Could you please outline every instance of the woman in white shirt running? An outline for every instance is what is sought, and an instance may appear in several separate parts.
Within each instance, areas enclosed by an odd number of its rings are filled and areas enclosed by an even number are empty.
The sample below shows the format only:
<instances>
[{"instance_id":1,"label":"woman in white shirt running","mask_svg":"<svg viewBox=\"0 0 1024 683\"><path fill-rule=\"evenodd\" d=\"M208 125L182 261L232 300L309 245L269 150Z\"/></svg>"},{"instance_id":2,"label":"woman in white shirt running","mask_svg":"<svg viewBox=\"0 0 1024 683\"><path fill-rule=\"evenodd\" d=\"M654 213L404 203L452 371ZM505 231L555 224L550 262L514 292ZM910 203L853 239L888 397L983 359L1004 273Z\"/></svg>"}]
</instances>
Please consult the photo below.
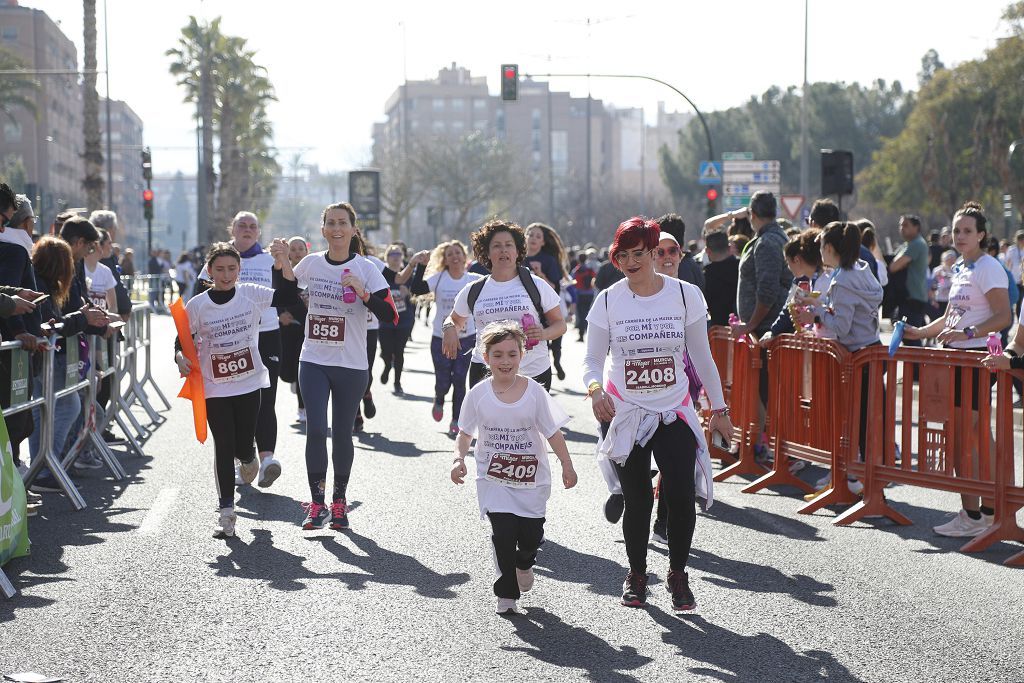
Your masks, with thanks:
<instances>
[{"instance_id":1,"label":"woman in white shirt running","mask_svg":"<svg viewBox=\"0 0 1024 683\"><path fill-rule=\"evenodd\" d=\"M207 255L206 269L212 279L212 288L190 299L185 307L191 331L196 342L203 379L207 416L215 447L215 476L219 494L219 517L215 537L235 536L234 487L234 461L240 461L239 473L245 484L253 481L260 469L254 446L263 390L270 385L269 374L261 359L258 345L260 321L266 308L275 305L290 305L296 298L295 278L287 258L287 244L276 239L270 248L275 267L283 276L278 291L262 285L238 282L242 267L242 259L236 248L228 243L215 243ZM177 339L175 360L183 377L191 372L191 362L182 354Z\"/></svg>"},{"instance_id":2,"label":"woman in white shirt running","mask_svg":"<svg viewBox=\"0 0 1024 683\"><path fill-rule=\"evenodd\" d=\"M710 462L701 426L690 397L684 358L687 352L712 404L711 430L728 437L732 430L718 372L711 355L707 332L707 307L699 288L656 272L654 251L659 245L660 226L637 216L619 225L611 249L612 261L626 277L600 293L588 315L587 353L584 364L584 377L602 433L598 456L615 462L624 498L623 532L630 569L623 586L622 604L635 607L645 605L647 589L647 543L653 505L650 470L652 452L662 477L661 492L667 503L670 569L666 581L675 611L694 609L695 602L685 570L696 520L694 507L698 493L710 504L712 500Z\"/></svg>"}]
</instances>

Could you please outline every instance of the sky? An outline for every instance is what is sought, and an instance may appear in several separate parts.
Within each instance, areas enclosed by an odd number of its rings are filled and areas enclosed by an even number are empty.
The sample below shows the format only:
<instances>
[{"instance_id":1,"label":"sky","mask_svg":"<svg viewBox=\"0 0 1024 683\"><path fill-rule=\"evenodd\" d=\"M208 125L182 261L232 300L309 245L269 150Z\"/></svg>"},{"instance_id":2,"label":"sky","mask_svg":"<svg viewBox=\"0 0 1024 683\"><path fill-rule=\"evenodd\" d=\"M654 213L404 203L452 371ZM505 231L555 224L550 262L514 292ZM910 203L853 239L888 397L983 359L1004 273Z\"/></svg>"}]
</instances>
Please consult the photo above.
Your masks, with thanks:
<instances>
[{"instance_id":1,"label":"sky","mask_svg":"<svg viewBox=\"0 0 1024 683\"><path fill-rule=\"evenodd\" d=\"M273 82L279 99L269 110L283 167L300 154L301 163L318 164L323 172L356 169L369 161L372 123L384 120L384 102L404 80L428 79L453 62L487 78L491 94L497 94L500 63L519 63L521 73L628 73L649 75L672 83L705 112L736 106L773 85L799 85L803 78L804 0L639 1L626 3L599 0L521 1L512 3L321 0L295 0L286 3L263 0L107 0L110 95L127 102L142 118L156 176L195 172L194 106L183 103L183 91L169 74L166 50L174 46L190 14L207 20L222 16L222 32L246 38ZM1010 0L860 0L855 3L809 0L808 80L870 83L879 77L914 89L922 55L933 47L947 66L981 57L1007 31L999 17ZM689 110L674 92L652 82L590 78L591 95L621 107L644 107L652 117L660 100L671 110ZM82 3L77 0L21 0L22 5L44 10L75 42L82 60ZM586 96L587 79L552 79L552 88ZM99 64L103 68L104 0L98 0ZM102 74L97 85L101 95L107 92Z\"/></svg>"}]
</instances>

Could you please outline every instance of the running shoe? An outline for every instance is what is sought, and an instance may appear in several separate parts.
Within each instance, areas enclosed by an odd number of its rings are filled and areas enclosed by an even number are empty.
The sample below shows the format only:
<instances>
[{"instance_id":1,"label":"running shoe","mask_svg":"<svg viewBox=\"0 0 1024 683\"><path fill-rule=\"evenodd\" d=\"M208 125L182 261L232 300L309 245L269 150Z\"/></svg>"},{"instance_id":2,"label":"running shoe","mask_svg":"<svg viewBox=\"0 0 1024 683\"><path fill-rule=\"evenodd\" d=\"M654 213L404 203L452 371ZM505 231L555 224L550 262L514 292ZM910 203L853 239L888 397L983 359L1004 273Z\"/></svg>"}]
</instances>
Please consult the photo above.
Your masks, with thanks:
<instances>
[{"instance_id":1,"label":"running shoe","mask_svg":"<svg viewBox=\"0 0 1024 683\"><path fill-rule=\"evenodd\" d=\"M281 474L282 468L280 462L271 456L260 462L258 478L258 486L261 488L266 488L271 486Z\"/></svg>"},{"instance_id":2,"label":"running shoe","mask_svg":"<svg viewBox=\"0 0 1024 683\"><path fill-rule=\"evenodd\" d=\"M654 524L651 540L664 546L668 544L668 539L667 522L659 520L656 520Z\"/></svg>"},{"instance_id":3,"label":"running shoe","mask_svg":"<svg viewBox=\"0 0 1024 683\"><path fill-rule=\"evenodd\" d=\"M667 576L667 590L671 593L673 609L677 612L688 611L693 610L696 606L696 602L688 584L688 576L685 571L677 570L670 570Z\"/></svg>"},{"instance_id":4,"label":"running shoe","mask_svg":"<svg viewBox=\"0 0 1024 683\"><path fill-rule=\"evenodd\" d=\"M823 489L828 488L831 484L831 471L829 471L821 478L815 483L815 489Z\"/></svg>"},{"instance_id":5,"label":"running shoe","mask_svg":"<svg viewBox=\"0 0 1024 683\"><path fill-rule=\"evenodd\" d=\"M102 432L102 438L106 443L115 445L122 444L126 443L125 439L117 436L108 429Z\"/></svg>"},{"instance_id":6,"label":"running shoe","mask_svg":"<svg viewBox=\"0 0 1024 683\"><path fill-rule=\"evenodd\" d=\"M623 585L623 592L621 602L622 605L632 607L640 607L646 605L647 585L647 576L631 571L628 574Z\"/></svg>"},{"instance_id":7,"label":"running shoe","mask_svg":"<svg viewBox=\"0 0 1024 683\"><path fill-rule=\"evenodd\" d=\"M238 471L239 476L244 484L251 484L256 478L260 470L260 464L259 459L253 456L253 458L246 462L241 462Z\"/></svg>"},{"instance_id":8,"label":"running shoe","mask_svg":"<svg viewBox=\"0 0 1024 683\"><path fill-rule=\"evenodd\" d=\"M864 487L863 483L853 478L848 478L847 484L850 491L855 495L860 495L863 493Z\"/></svg>"},{"instance_id":9,"label":"running shoe","mask_svg":"<svg viewBox=\"0 0 1024 683\"><path fill-rule=\"evenodd\" d=\"M404 396L404 391L402 386L400 382L396 379L393 391L394 395L400 396Z\"/></svg>"},{"instance_id":10,"label":"running shoe","mask_svg":"<svg viewBox=\"0 0 1024 683\"><path fill-rule=\"evenodd\" d=\"M354 421L353 428L353 433L359 433L363 431L364 425L364 420L361 415L357 415Z\"/></svg>"},{"instance_id":11,"label":"running shoe","mask_svg":"<svg viewBox=\"0 0 1024 683\"><path fill-rule=\"evenodd\" d=\"M980 519L972 519L962 508L951 520L945 524L933 527L933 532L940 536L953 537L974 537L986 531L993 524L994 516L982 514Z\"/></svg>"},{"instance_id":12,"label":"running shoe","mask_svg":"<svg viewBox=\"0 0 1024 683\"><path fill-rule=\"evenodd\" d=\"M622 494L611 494L604 505L604 511L606 519L611 523L617 523L621 518L624 508L624 498Z\"/></svg>"},{"instance_id":13,"label":"running shoe","mask_svg":"<svg viewBox=\"0 0 1024 683\"><path fill-rule=\"evenodd\" d=\"M363 407L366 419L371 419L375 416L377 411L373 399L371 392L365 392L363 399Z\"/></svg>"},{"instance_id":14,"label":"running shoe","mask_svg":"<svg viewBox=\"0 0 1024 683\"><path fill-rule=\"evenodd\" d=\"M301 424L305 424L307 420L306 413L305 409L298 409L296 418L296 422Z\"/></svg>"},{"instance_id":15,"label":"running shoe","mask_svg":"<svg viewBox=\"0 0 1024 683\"><path fill-rule=\"evenodd\" d=\"M556 374L559 380L564 380L566 376L564 369L562 368L560 364L555 364Z\"/></svg>"},{"instance_id":16,"label":"running shoe","mask_svg":"<svg viewBox=\"0 0 1024 683\"><path fill-rule=\"evenodd\" d=\"M533 567L526 569L522 569L516 568L517 581L520 592L524 593L530 591L534 585L535 577Z\"/></svg>"},{"instance_id":17,"label":"running shoe","mask_svg":"<svg viewBox=\"0 0 1024 683\"><path fill-rule=\"evenodd\" d=\"M350 527L347 512L347 503L345 499L340 499L334 501L330 507L331 518L330 527L334 530L348 530Z\"/></svg>"},{"instance_id":18,"label":"running shoe","mask_svg":"<svg viewBox=\"0 0 1024 683\"><path fill-rule=\"evenodd\" d=\"M807 462L800 459L794 458L789 460L788 469L791 474L795 474L800 471L806 468Z\"/></svg>"},{"instance_id":19,"label":"running shoe","mask_svg":"<svg viewBox=\"0 0 1024 683\"><path fill-rule=\"evenodd\" d=\"M500 615L511 614L517 614L517 600L502 598L497 598L496 614Z\"/></svg>"},{"instance_id":20,"label":"running shoe","mask_svg":"<svg viewBox=\"0 0 1024 683\"><path fill-rule=\"evenodd\" d=\"M432 416L435 422L440 422L443 418L443 402L435 400L432 409Z\"/></svg>"},{"instance_id":21,"label":"running shoe","mask_svg":"<svg viewBox=\"0 0 1024 683\"><path fill-rule=\"evenodd\" d=\"M30 487L30 490L35 493L59 493L63 491L58 481L47 471L42 471L36 477Z\"/></svg>"},{"instance_id":22,"label":"running shoe","mask_svg":"<svg viewBox=\"0 0 1024 683\"><path fill-rule=\"evenodd\" d=\"M458 436L460 430L458 426L457 422L454 421L450 423L448 431L448 435L453 438Z\"/></svg>"},{"instance_id":23,"label":"running shoe","mask_svg":"<svg viewBox=\"0 0 1024 683\"><path fill-rule=\"evenodd\" d=\"M302 530L322 529L327 524L330 517L330 512L326 505L314 501L302 504L302 507L308 512L302 523Z\"/></svg>"},{"instance_id":24,"label":"running shoe","mask_svg":"<svg viewBox=\"0 0 1024 683\"><path fill-rule=\"evenodd\" d=\"M41 496L30 491L26 491L26 500L27 516L32 517L36 516L42 505L43 500Z\"/></svg>"},{"instance_id":25,"label":"running shoe","mask_svg":"<svg viewBox=\"0 0 1024 683\"><path fill-rule=\"evenodd\" d=\"M73 464L74 468L79 470L94 469L100 469L104 467L104 462L91 451L84 452L76 458Z\"/></svg>"},{"instance_id":26,"label":"running shoe","mask_svg":"<svg viewBox=\"0 0 1024 683\"><path fill-rule=\"evenodd\" d=\"M388 381L391 369L391 365L385 364L384 368L380 377L380 382L386 385Z\"/></svg>"},{"instance_id":27,"label":"running shoe","mask_svg":"<svg viewBox=\"0 0 1024 683\"><path fill-rule=\"evenodd\" d=\"M213 534L214 538L230 538L235 536L235 526L237 518L233 508L221 508L219 512L218 522Z\"/></svg>"}]
</instances>

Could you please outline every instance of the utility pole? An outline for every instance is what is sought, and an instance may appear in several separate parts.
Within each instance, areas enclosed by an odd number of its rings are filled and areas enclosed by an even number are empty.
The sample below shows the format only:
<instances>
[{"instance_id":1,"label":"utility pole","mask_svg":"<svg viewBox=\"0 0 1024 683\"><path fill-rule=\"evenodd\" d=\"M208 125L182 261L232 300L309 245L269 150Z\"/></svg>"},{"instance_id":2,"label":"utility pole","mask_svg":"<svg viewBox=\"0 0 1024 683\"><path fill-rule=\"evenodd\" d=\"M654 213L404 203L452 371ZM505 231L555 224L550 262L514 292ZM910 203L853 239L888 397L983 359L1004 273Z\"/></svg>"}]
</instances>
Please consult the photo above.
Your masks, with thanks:
<instances>
[{"instance_id":1,"label":"utility pole","mask_svg":"<svg viewBox=\"0 0 1024 683\"><path fill-rule=\"evenodd\" d=\"M808 123L807 106L809 91L807 67L808 59L808 6L809 0L805 0L804 55L804 64L803 83L801 101L801 121L800 182L800 194L804 197L805 203L809 198L809 164L808 137Z\"/></svg>"}]
</instances>

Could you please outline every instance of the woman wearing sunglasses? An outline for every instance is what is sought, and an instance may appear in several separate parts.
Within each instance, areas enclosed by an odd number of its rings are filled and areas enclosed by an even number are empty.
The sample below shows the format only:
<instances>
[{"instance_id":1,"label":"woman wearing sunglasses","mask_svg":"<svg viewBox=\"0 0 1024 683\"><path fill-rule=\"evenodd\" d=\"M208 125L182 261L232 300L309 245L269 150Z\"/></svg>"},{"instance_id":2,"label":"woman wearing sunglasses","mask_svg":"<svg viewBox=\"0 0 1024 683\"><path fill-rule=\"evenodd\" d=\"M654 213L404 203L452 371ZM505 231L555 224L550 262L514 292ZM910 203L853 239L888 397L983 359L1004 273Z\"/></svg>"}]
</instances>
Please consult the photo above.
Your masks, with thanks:
<instances>
[{"instance_id":1,"label":"woman wearing sunglasses","mask_svg":"<svg viewBox=\"0 0 1024 683\"><path fill-rule=\"evenodd\" d=\"M599 294L588 316L587 353L584 364L584 379L602 435L598 448L600 459L614 462L624 498L623 532L630 569L623 586L622 605L637 607L645 604L647 589L647 542L653 504L650 470L652 452L662 476L661 490L666 499L669 534L669 570L666 582L675 611L691 610L696 606L685 571L696 521L695 504L698 493L709 505L712 500L711 468L702 429L691 399L684 358L688 352L714 408L710 428L724 436L733 433L718 371L712 359L706 325L707 307L699 288L655 271L661 229L657 223L636 216L619 225L611 249L612 260L626 277Z\"/></svg>"}]
</instances>

